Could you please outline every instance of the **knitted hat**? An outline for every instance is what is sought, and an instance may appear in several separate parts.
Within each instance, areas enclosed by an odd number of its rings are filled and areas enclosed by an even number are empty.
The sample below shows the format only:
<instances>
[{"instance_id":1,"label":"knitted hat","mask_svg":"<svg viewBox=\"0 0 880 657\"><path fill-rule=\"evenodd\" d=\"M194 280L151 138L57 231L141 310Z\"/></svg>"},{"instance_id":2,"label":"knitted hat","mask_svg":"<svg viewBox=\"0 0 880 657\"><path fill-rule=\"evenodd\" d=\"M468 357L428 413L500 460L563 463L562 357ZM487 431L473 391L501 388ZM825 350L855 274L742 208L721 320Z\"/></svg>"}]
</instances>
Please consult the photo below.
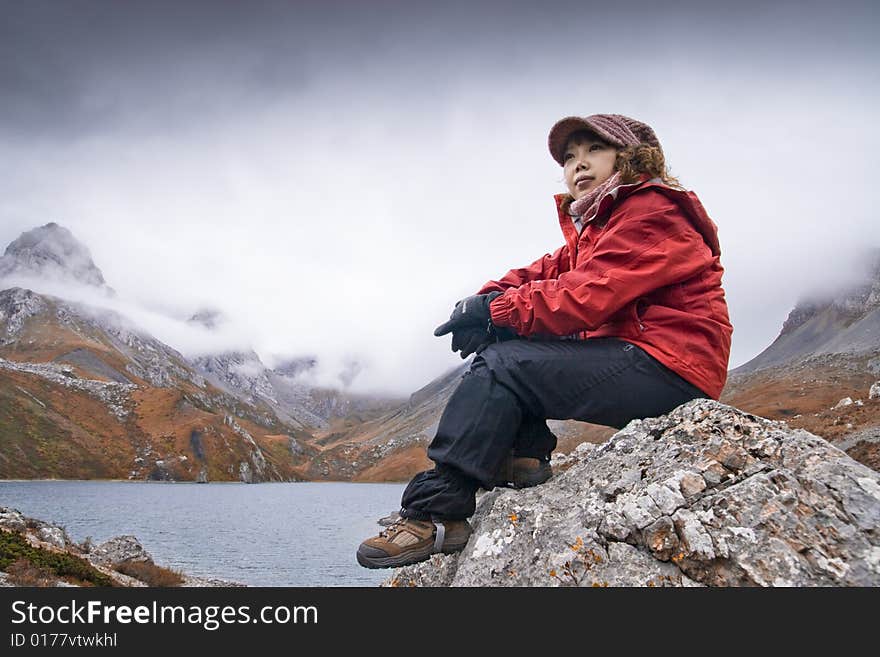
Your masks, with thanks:
<instances>
[{"instance_id":1,"label":"knitted hat","mask_svg":"<svg viewBox=\"0 0 880 657\"><path fill-rule=\"evenodd\" d=\"M561 119L551 128L548 139L548 144L551 155L560 165L564 165L564 153L568 140L573 133L585 130L594 133L602 139L613 145L623 148L630 145L645 143L662 149L655 133L651 127L646 124L626 116L615 114L596 114L586 117L578 117L572 116Z\"/></svg>"}]
</instances>

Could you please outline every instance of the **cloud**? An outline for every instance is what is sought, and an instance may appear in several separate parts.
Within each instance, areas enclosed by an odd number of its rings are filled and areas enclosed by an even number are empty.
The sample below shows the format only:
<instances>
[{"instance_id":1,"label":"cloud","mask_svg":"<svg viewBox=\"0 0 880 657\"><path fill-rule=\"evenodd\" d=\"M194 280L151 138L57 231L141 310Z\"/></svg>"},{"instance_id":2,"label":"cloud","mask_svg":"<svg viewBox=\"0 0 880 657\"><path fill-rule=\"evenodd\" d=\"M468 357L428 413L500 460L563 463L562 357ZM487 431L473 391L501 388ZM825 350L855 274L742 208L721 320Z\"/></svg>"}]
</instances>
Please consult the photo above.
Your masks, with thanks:
<instances>
[{"instance_id":1,"label":"cloud","mask_svg":"<svg viewBox=\"0 0 880 657\"><path fill-rule=\"evenodd\" d=\"M87 317L103 322L117 322L113 315L118 315L118 325L132 331L143 332L190 356L246 349L252 341L252 336L240 326L231 323L223 326L222 330L215 331L145 308L138 301L108 295L102 289L73 282L43 277L37 278L27 275L14 274L0 278L0 289L19 287L77 304L79 311Z\"/></svg>"},{"instance_id":2,"label":"cloud","mask_svg":"<svg viewBox=\"0 0 880 657\"><path fill-rule=\"evenodd\" d=\"M655 126L675 173L700 196L720 230L727 297L735 327L731 367L743 363L773 341L793 304L813 287L846 277L854 252L878 242L871 157L879 141L871 126L878 99L874 7L854 4L843 11L798 5L798 11L758 4L709 8L677 3L651 15L643 3L599 10L581 5L406 5L390 3L325 8L264 2L244 12L224 3L211 13L198 3L157 4L126 11L95 3L78 23L54 4L36 3L33 12L16 9L0 72L0 94L19 100L0 109L0 172L6 187L0 202L0 243L8 243L21 232L54 219L88 246L108 282L155 335L188 354L214 346L213 339L183 322L201 307L219 307L232 321L224 345L252 346L266 362L293 356L317 356L321 381L334 381L351 361L362 365L352 387L408 393L461 361L431 331L447 317L457 299L562 244L551 196L562 188L560 171L546 152L546 131L561 115L614 111L640 117ZM35 19L36 12L59 19L55 28Z\"/></svg>"}]
</instances>

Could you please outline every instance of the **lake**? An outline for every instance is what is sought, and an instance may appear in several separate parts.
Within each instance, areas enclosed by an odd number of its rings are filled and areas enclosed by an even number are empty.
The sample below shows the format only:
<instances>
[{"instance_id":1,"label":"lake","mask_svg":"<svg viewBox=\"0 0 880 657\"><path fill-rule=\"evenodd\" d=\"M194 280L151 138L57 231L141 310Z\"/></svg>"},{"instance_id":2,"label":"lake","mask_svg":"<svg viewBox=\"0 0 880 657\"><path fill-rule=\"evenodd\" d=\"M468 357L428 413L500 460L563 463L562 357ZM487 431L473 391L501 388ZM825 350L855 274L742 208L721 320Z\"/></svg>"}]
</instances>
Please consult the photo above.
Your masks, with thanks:
<instances>
[{"instance_id":1,"label":"lake","mask_svg":"<svg viewBox=\"0 0 880 657\"><path fill-rule=\"evenodd\" d=\"M375 520L398 509L404 484L363 484L332 482L263 483L259 484L90 481L0 481L0 505L15 508L25 515L64 526L71 538L79 542L90 536L96 544L117 535L130 534L136 536L157 564L200 576L231 580L254 586L376 586L390 574L390 570L367 570L358 565L354 556L361 541L382 529Z\"/></svg>"}]
</instances>

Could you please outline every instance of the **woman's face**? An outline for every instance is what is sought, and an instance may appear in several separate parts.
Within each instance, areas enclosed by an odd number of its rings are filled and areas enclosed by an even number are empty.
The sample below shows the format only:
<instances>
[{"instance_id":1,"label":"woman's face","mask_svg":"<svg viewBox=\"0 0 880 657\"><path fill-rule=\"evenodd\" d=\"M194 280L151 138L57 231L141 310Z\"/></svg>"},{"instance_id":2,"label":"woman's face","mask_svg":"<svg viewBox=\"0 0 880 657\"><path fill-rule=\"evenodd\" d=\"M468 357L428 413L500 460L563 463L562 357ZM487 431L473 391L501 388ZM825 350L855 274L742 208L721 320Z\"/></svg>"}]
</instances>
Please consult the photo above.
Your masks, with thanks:
<instances>
[{"instance_id":1,"label":"woman's face","mask_svg":"<svg viewBox=\"0 0 880 657\"><path fill-rule=\"evenodd\" d=\"M579 199L603 183L613 175L617 151L614 147L598 139L596 135L586 132L578 132L569 137L563 157L564 177L570 193L574 199Z\"/></svg>"}]
</instances>

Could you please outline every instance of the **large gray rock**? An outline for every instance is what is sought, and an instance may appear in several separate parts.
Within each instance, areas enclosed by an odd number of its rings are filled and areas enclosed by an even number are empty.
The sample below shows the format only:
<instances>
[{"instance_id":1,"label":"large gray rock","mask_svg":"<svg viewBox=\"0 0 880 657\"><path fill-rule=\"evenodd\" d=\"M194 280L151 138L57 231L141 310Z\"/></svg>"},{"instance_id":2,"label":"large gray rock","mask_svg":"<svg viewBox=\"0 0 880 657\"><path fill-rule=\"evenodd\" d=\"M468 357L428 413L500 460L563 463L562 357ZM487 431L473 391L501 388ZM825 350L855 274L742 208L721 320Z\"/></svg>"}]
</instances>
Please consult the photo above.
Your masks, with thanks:
<instances>
[{"instance_id":1,"label":"large gray rock","mask_svg":"<svg viewBox=\"0 0 880 657\"><path fill-rule=\"evenodd\" d=\"M27 518L18 510L7 507L0 506L0 527L12 531L25 532L27 528Z\"/></svg>"},{"instance_id":2,"label":"large gray rock","mask_svg":"<svg viewBox=\"0 0 880 657\"><path fill-rule=\"evenodd\" d=\"M475 532L461 555L436 555L427 562L396 570L385 584L428 586L701 586L745 586L880 585L880 475L816 436L710 400L695 400L662 417L632 422L601 446L574 452L568 468L539 487L523 490L496 489L480 496L472 524Z\"/></svg>"},{"instance_id":3,"label":"large gray rock","mask_svg":"<svg viewBox=\"0 0 880 657\"><path fill-rule=\"evenodd\" d=\"M122 535L110 539L92 549L88 555L90 561L97 564L109 566L115 566L122 563L133 562L153 562L151 555L145 550L136 537L129 535Z\"/></svg>"}]
</instances>

